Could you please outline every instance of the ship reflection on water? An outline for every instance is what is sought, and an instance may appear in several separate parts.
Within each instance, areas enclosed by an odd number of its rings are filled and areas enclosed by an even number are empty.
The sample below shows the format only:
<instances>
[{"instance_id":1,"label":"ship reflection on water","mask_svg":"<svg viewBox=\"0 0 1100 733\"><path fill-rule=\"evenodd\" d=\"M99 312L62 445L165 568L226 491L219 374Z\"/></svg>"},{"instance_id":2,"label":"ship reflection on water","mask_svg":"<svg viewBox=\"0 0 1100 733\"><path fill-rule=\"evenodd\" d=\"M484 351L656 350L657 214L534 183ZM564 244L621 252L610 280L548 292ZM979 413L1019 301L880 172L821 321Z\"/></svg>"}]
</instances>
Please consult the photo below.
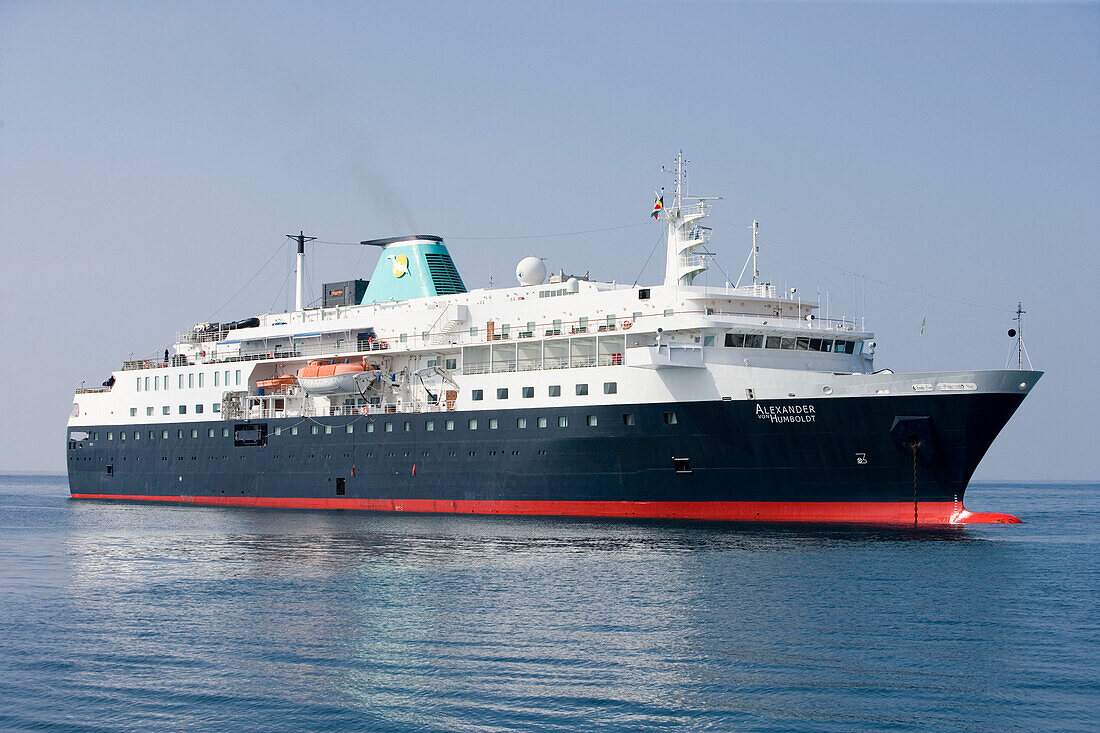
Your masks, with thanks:
<instances>
[{"instance_id":1,"label":"ship reflection on water","mask_svg":"<svg viewBox=\"0 0 1100 733\"><path fill-rule=\"evenodd\" d=\"M1081 503L1080 491L1060 503L1026 504L1033 487L997 487L994 493L1027 510L1028 523L1009 527L970 527L940 532L871 528L694 524L690 523L230 509L66 500L62 477L43 494L9 494L9 521L0 537L0 595L8 612L1 617L0 719L13 728L84 727L255 730L385 730L772 729L993 728L1007 705L1037 728L1033 698L1057 695L1065 719L1082 721L1087 699L1044 688L1071 679L1084 691L1094 666L1088 644L1071 643L1092 615L1087 524L1065 525L1066 506ZM1051 644L1051 619L1062 629Z\"/></svg>"}]
</instances>

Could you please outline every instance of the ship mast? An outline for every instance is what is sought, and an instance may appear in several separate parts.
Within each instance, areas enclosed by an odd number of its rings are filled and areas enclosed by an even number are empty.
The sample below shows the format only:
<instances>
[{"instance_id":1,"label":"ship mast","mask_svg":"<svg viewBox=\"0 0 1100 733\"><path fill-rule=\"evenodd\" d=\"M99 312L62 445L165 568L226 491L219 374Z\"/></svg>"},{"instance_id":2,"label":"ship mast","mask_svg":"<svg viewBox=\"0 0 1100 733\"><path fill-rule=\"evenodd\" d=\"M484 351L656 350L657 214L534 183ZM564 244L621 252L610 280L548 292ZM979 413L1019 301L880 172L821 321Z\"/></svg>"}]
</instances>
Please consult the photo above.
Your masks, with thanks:
<instances>
[{"instance_id":1,"label":"ship mast","mask_svg":"<svg viewBox=\"0 0 1100 733\"><path fill-rule=\"evenodd\" d=\"M285 235L297 243L296 270L296 285L295 310L300 312L304 310L304 267L305 261L304 250L304 246L307 241L313 241L317 237L305 236L301 229L299 235Z\"/></svg>"},{"instance_id":2,"label":"ship mast","mask_svg":"<svg viewBox=\"0 0 1100 733\"><path fill-rule=\"evenodd\" d=\"M671 207L665 210L667 229L666 269L664 282L665 286L691 285L696 276L707 269L705 255L692 253L706 245L709 238L710 228L696 225L709 215L709 201L721 198L693 196L688 190L687 165L689 161L685 159L682 150L677 153L674 171L662 167L662 171L675 176L674 198Z\"/></svg>"}]
</instances>

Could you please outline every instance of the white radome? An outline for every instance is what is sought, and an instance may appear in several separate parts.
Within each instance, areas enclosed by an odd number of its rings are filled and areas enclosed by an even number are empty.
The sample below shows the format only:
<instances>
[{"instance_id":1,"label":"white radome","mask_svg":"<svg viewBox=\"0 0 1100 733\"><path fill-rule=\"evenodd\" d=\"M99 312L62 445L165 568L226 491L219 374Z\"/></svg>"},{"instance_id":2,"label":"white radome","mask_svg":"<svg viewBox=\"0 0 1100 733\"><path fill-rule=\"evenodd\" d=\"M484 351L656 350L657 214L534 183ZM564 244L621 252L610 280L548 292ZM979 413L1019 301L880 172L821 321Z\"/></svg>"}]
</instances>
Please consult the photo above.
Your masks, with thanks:
<instances>
[{"instance_id":1,"label":"white radome","mask_svg":"<svg viewBox=\"0 0 1100 733\"><path fill-rule=\"evenodd\" d=\"M520 261L517 266L516 272L516 276L520 285L526 286L542 284L546 278L547 272L545 264L542 260L536 257L530 256Z\"/></svg>"}]
</instances>

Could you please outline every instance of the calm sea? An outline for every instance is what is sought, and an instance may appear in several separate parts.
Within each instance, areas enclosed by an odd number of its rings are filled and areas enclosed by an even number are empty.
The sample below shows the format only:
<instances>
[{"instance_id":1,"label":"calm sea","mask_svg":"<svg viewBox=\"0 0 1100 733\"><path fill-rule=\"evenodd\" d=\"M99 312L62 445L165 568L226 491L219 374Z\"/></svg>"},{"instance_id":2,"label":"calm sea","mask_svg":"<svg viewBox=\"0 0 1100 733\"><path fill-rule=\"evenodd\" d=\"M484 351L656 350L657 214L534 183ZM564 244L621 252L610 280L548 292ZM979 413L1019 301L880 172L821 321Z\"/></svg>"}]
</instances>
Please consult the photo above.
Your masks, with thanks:
<instances>
[{"instance_id":1,"label":"calm sea","mask_svg":"<svg viewBox=\"0 0 1100 733\"><path fill-rule=\"evenodd\" d=\"M0 728L6 730L444 731L645 730L1097 730L1100 726L1099 486L1095 484L977 485L967 494L970 508L1016 512L1026 523L935 532L346 513L134 505L69 501L63 476L1 476L0 485Z\"/></svg>"}]
</instances>

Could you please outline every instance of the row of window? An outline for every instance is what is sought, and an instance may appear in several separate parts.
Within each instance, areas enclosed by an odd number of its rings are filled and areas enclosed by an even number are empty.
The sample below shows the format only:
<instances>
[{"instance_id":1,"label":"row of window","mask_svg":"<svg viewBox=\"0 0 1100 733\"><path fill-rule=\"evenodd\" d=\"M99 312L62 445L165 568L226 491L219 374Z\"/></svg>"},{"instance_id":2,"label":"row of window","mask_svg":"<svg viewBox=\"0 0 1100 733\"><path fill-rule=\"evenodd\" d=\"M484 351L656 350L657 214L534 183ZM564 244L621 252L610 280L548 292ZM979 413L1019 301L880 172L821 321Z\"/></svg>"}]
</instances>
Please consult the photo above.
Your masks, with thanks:
<instances>
[{"instance_id":1,"label":"row of window","mask_svg":"<svg viewBox=\"0 0 1100 733\"><path fill-rule=\"evenodd\" d=\"M761 334L735 333L726 333L725 338L725 346L743 348L761 348L848 354L858 353L861 342L837 339L785 336L765 336Z\"/></svg>"},{"instance_id":2,"label":"row of window","mask_svg":"<svg viewBox=\"0 0 1100 733\"><path fill-rule=\"evenodd\" d=\"M604 382L603 387L603 393L607 395L617 394L617 382ZM588 383L577 383L575 387L575 395L580 396L585 396L589 394ZM561 385L548 385L548 397L561 397ZM501 400L509 399L509 387L496 389L496 399ZM470 398L474 401L482 401L484 397L484 389L473 389ZM521 388L522 398L534 398L534 389L532 385Z\"/></svg>"},{"instance_id":3,"label":"row of window","mask_svg":"<svg viewBox=\"0 0 1100 733\"><path fill-rule=\"evenodd\" d=\"M313 424L309 426L309 434L332 434L337 431L352 435L355 431L355 423L342 426L323 425ZM275 427L272 433L276 436L299 434L299 426L292 426L288 428ZM177 429L177 438L185 438L189 431L191 438L198 438L201 430L195 427L189 430ZM678 424L677 416L675 412L663 412L663 424ZM534 425L539 428L548 428L551 423L547 416L539 416L534 419ZM636 426L636 415L632 413L623 413L622 418L623 425ZM454 431L456 427L456 419L442 420L442 429L446 431ZM488 418L483 421L489 430L499 429L499 418ZM482 422L477 418L471 418L467 420L467 430L478 430ZM557 416L556 425L561 428L569 427L569 416ZM525 429L530 425L528 417L517 417L516 428ZM586 415L585 422L587 426L594 427L598 425L597 415ZM436 430L436 420L426 420L423 429L429 433ZM383 425L383 431L389 433L395 431L394 423L386 421ZM413 428L411 421L404 421L401 427L403 432L411 432ZM217 428L206 428L207 437L212 438L217 437ZM118 431L118 440L125 441L131 433L124 431ZM367 423L365 433L375 433L376 423ZM156 439L157 430L147 430L147 437L150 441ZM143 432L135 429L132 433L132 440L140 440ZM169 429L160 430L160 439L168 439L170 434ZM107 431L106 436L107 441L114 441L116 435L114 431ZM230 437L230 428L226 427L221 429L221 437ZM91 435L92 440L99 440L99 433L94 431Z\"/></svg>"},{"instance_id":4,"label":"row of window","mask_svg":"<svg viewBox=\"0 0 1100 733\"><path fill-rule=\"evenodd\" d=\"M169 390L171 382L170 375L155 375L153 376L136 377L136 392ZM213 371L213 387L227 386L241 386L242 374L240 368L235 370ZM177 374L177 389L194 388L204 388L205 372Z\"/></svg>"},{"instance_id":5,"label":"row of window","mask_svg":"<svg viewBox=\"0 0 1100 733\"><path fill-rule=\"evenodd\" d=\"M203 404L194 404L194 414L203 414L205 405ZM211 403L211 411L215 413L220 413L221 403ZM171 415L171 407L166 405L161 407L161 415ZM178 414L182 415L187 414L188 409L187 405L178 405ZM145 415L150 416L154 415L155 408L152 406L145 407ZM129 410L130 417L136 417L138 408L132 406Z\"/></svg>"},{"instance_id":6,"label":"row of window","mask_svg":"<svg viewBox=\"0 0 1100 733\"><path fill-rule=\"evenodd\" d=\"M509 339L511 335L511 323L502 323L498 329L494 323L492 335L504 339ZM615 329L620 320L615 314L608 314L604 319L604 323L598 330L602 331ZM562 331L563 319L554 319L544 335L560 335ZM572 331L576 333L587 333L589 329L589 317L579 317L577 324ZM536 322L530 321L525 324L524 330L519 333L520 338L529 338L533 336L536 328ZM469 330L471 339L477 339L479 334L479 326L471 326ZM635 321L642 317L642 312L633 312L632 317ZM665 315L672 315L672 311L668 310ZM404 341L404 334L402 334L402 341ZM544 295L539 297L548 297Z\"/></svg>"}]
</instances>

